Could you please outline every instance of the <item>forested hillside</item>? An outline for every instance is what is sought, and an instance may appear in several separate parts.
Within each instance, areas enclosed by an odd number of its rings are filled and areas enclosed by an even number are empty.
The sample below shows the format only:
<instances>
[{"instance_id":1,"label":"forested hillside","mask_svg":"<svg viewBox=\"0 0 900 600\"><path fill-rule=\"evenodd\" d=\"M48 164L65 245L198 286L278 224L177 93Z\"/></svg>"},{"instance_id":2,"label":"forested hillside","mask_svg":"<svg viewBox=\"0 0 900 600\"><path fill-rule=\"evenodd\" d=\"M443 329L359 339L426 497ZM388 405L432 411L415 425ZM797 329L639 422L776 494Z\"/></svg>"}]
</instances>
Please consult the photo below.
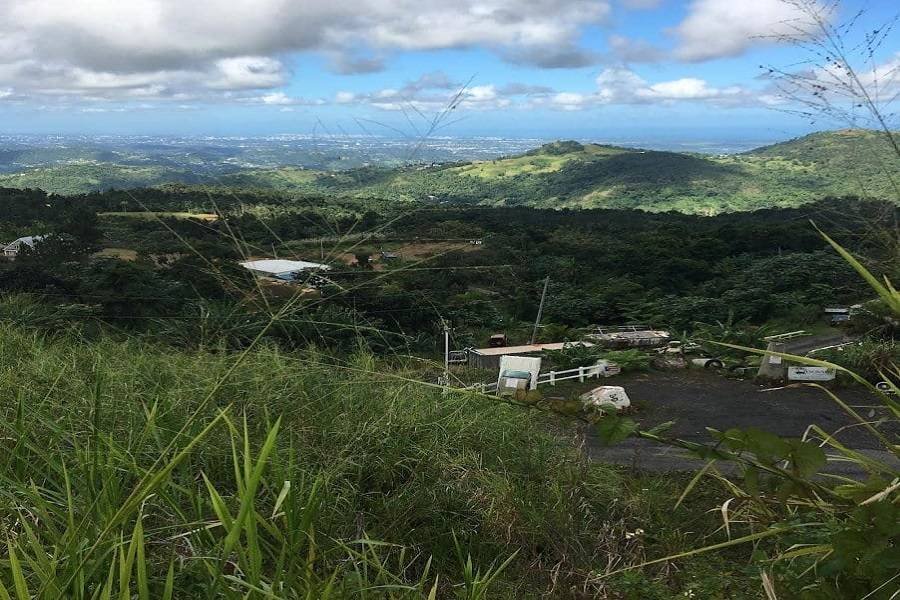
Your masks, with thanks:
<instances>
[{"instance_id":1,"label":"forested hillside","mask_svg":"<svg viewBox=\"0 0 900 600\"><path fill-rule=\"evenodd\" d=\"M885 140L873 132L848 130L812 135L741 154L715 156L656 151L559 141L518 156L479 162L396 168L369 167L332 171L317 171L294 167L256 169L242 168L216 174L157 165L134 166L97 162L55 166L0 176L0 185L22 188L40 188L54 193L72 194L112 188L124 189L174 183L301 193L325 193L398 202L420 201L429 203L550 208L601 208L638 209L655 212L672 211L705 215L773 207L794 207L828 196L855 196L881 199L897 197L890 173L900 172L900 165L886 164L897 155L885 151Z\"/></svg>"},{"instance_id":2,"label":"forested hillside","mask_svg":"<svg viewBox=\"0 0 900 600\"><path fill-rule=\"evenodd\" d=\"M330 345L354 344L358 334L377 347L405 345L411 350L433 350L442 318L455 326L459 345L476 345L498 328L523 339L536 311L543 278L551 277L544 335L563 339L594 323L648 322L685 332L700 323L743 322L759 325L781 321L792 327L819 322L823 306L864 301L869 293L844 260L832 252L808 222L813 220L887 274L896 275L890 226L897 211L892 204L837 198L796 209L774 209L709 217L603 209L573 211L508 207L497 208L380 202L370 199L255 193L206 192L175 188L59 197L32 191L0 190L0 240L51 232L76 240L77 244L47 245L30 256L0 266L0 290L42 294L65 304L78 303L96 318L127 319L130 328L163 316L165 333L189 344L203 334L195 317L202 304L222 335L236 335L229 343L239 345L266 323L266 314L252 303L234 311L233 302L245 302L254 289L236 265L242 256L275 256L324 261L334 266L329 285L320 287L321 300L311 308L293 307L334 325L322 331L301 319L268 334L291 343L324 335ZM367 322L378 331L356 331L351 324ZM385 249L399 255L392 263L379 260ZM186 218L192 213L219 216L217 220ZM97 251L130 259L111 262Z\"/></svg>"},{"instance_id":3,"label":"forested hillside","mask_svg":"<svg viewBox=\"0 0 900 600\"><path fill-rule=\"evenodd\" d=\"M456 166L394 173L383 181L357 183L344 179L342 187L355 187L405 198L423 198L433 195L438 201L490 205L519 205L548 208L623 208L704 214L800 205L825 196L851 195L880 198L889 197L894 189L884 162L894 156L885 150L886 141L872 132L843 132L817 134L744 154L716 156L650 151L570 142L550 144L522 156Z\"/></svg>"}]
</instances>

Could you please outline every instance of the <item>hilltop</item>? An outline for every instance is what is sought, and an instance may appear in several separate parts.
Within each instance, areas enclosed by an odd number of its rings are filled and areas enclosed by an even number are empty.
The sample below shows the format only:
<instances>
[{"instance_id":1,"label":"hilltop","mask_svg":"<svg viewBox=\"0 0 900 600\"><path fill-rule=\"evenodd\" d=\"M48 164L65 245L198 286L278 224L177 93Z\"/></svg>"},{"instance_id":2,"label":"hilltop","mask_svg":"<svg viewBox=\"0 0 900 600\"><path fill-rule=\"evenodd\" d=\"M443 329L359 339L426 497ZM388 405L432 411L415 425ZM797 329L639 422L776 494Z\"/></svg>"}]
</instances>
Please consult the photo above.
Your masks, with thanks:
<instances>
[{"instance_id":1,"label":"hilltop","mask_svg":"<svg viewBox=\"0 0 900 600\"><path fill-rule=\"evenodd\" d=\"M800 205L827 196L895 197L890 179L892 154L886 142L874 132L842 131L815 134L741 154L715 156L647 150L571 142L556 142L519 156L421 172L408 172L395 176L389 184L400 194L413 196L428 189L442 200L491 205L523 205L548 208L633 208L654 211L675 211L700 214Z\"/></svg>"},{"instance_id":2,"label":"hilltop","mask_svg":"<svg viewBox=\"0 0 900 600\"><path fill-rule=\"evenodd\" d=\"M99 189L141 187L173 183L381 198L386 200L491 206L525 206L543 208L613 208L705 214L802 205L828 196L897 197L888 173L900 169L884 138L871 131L845 130L818 133L738 154L716 156L559 141L519 154L489 160L399 167L369 166L343 170L320 170L289 166L232 169L221 173L155 165L125 165L95 161L83 164L51 166L0 176L0 186L37 187L63 194L83 193Z\"/></svg>"}]
</instances>

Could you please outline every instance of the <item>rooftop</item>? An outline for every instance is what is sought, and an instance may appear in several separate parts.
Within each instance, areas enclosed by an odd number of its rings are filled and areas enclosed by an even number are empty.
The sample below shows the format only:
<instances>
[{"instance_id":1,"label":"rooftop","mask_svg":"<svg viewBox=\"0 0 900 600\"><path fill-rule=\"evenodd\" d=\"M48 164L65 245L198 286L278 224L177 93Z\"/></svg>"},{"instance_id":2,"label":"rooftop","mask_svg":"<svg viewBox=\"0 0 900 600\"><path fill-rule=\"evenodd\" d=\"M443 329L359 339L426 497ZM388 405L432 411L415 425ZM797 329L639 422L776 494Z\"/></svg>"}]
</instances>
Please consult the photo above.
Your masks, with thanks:
<instances>
[{"instance_id":1,"label":"rooftop","mask_svg":"<svg viewBox=\"0 0 900 600\"><path fill-rule=\"evenodd\" d=\"M304 261L287 260L279 259L265 259L263 260L258 260L242 262L240 265L250 270L265 273L274 274L278 274L316 269L327 270L331 268L328 265Z\"/></svg>"},{"instance_id":2,"label":"rooftop","mask_svg":"<svg viewBox=\"0 0 900 600\"><path fill-rule=\"evenodd\" d=\"M562 350L564 347L577 345L589 347L594 345L588 342L563 342L559 343L550 343L502 347L494 347L478 349L473 349L472 351L484 356L499 356L511 354L522 354L536 352L540 352L546 350Z\"/></svg>"},{"instance_id":3,"label":"rooftop","mask_svg":"<svg viewBox=\"0 0 900 600\"><path fill-rule=\"evenodd\" d=\"M590 337L606 339L624 339L629 340L636 339L669 338L669 332L660 330L638 330L636 331L607 331L590 334Z\"/></svg>"},{"instance_id":4,"label":"rooftop","mask_svg":"<svg viewBox=\"0 0 900 600\"><path fill-rule=\"evenodd\" d=\"M37 241L41 241L47 236L39 235L37 236L27 236L18 238L9 243L7 247L19 244L24 244L33 247Z\"/></svg>"}]
</instances>

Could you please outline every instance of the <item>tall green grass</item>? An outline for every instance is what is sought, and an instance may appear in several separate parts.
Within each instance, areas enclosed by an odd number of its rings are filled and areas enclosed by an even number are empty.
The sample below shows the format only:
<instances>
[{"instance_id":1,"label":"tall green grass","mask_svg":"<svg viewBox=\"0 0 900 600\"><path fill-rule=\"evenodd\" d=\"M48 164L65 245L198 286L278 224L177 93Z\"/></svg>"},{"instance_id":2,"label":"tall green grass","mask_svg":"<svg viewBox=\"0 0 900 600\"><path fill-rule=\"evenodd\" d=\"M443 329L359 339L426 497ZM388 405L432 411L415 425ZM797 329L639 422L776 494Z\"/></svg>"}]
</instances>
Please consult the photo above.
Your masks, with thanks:
<instances>
[{"instance_id":1,"label":"tall green grass","mask_svg":"<svg viewBox=\"0 0 900 600\"><path fill-rule=\"evenodd\" d=\"M610 582L596 579L597 571L640 563L650 542L664 553L715 530L715 517L670 509L678 481L640 480L585 461L568 444L548 434L542 416L464 394L448 395L414 382L402 364L389 367L364 352L340 361L313 351L289 354L265 346L248 353L240 363L228 352L181 352L132 339L86 342L65 333L52 339L8 325L0 327L0 540L0 599L113 598L506 598L611 594ZM651 541L624 535L637 528L658 530Z\"/></svg>"}]
</instances>

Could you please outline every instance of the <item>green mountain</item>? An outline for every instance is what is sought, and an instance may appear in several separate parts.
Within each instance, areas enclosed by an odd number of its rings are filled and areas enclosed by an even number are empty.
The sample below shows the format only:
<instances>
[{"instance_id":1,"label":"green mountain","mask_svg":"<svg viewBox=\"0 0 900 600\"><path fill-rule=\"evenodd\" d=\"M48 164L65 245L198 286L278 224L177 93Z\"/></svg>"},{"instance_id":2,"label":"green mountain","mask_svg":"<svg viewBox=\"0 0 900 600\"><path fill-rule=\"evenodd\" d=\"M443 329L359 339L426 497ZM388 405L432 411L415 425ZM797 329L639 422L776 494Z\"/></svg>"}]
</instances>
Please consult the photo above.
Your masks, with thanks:
<instances>
[{"instance_id":1,"label":"green mountain","mask_svg":"<svg viewBox=\"0 0 900 600\"><path fill-rule=\"evenodd\" d=\"M80 161L72 163L31 169L16 173L0 175L0 187L19 188L39 188L49 192L68 195L87 193L111 189L129 189L143 187L151 187L170 183L201 184L209 181L187 170L160 165L126 165L117 163L96 161Z\"/></svg>"},{"instance_id":2,"label":"green mountain","mask_svg":"<svg viewBox=\"0 0 900 600\"><path fill-rule=\"evenodd\" d=\"M391 168L370 167L328 172L290 167L242 170L217 176L153 166L137 167L98 162L44 168L0 177L0 186L37 187L60 193L77 193L113 187L121 188L181 183L374 197L400 201L417 201L494 206L526 206L550 208L624 208L704 214L801 205L828 196L899 197L889 174L900 173L900 160L878 132L855 130L818 133L740 154L718 156L646 150L573 142L555 142L517 156L450 165Z\"/></svg>"},{"instance_id":3,"label":"green mountain","mask_svg":"<svg viewBox=\"0 0 900 600\"><path fill-rule=\"evenodd\" d=\"M827 196L853 195L883 198L898 198L889 173L900 173L900 162L884 139L873 132L843 131L819 133L738 155L713 156L644 150L568 142L551 143L524 155L445 168L398 172L385 183L367 186L370 190L422 199L430 195L444 201L494 205L500 204L558 208L624 208L706 214L770 207L796 206Z\"/></svg>"}]
</instances>

